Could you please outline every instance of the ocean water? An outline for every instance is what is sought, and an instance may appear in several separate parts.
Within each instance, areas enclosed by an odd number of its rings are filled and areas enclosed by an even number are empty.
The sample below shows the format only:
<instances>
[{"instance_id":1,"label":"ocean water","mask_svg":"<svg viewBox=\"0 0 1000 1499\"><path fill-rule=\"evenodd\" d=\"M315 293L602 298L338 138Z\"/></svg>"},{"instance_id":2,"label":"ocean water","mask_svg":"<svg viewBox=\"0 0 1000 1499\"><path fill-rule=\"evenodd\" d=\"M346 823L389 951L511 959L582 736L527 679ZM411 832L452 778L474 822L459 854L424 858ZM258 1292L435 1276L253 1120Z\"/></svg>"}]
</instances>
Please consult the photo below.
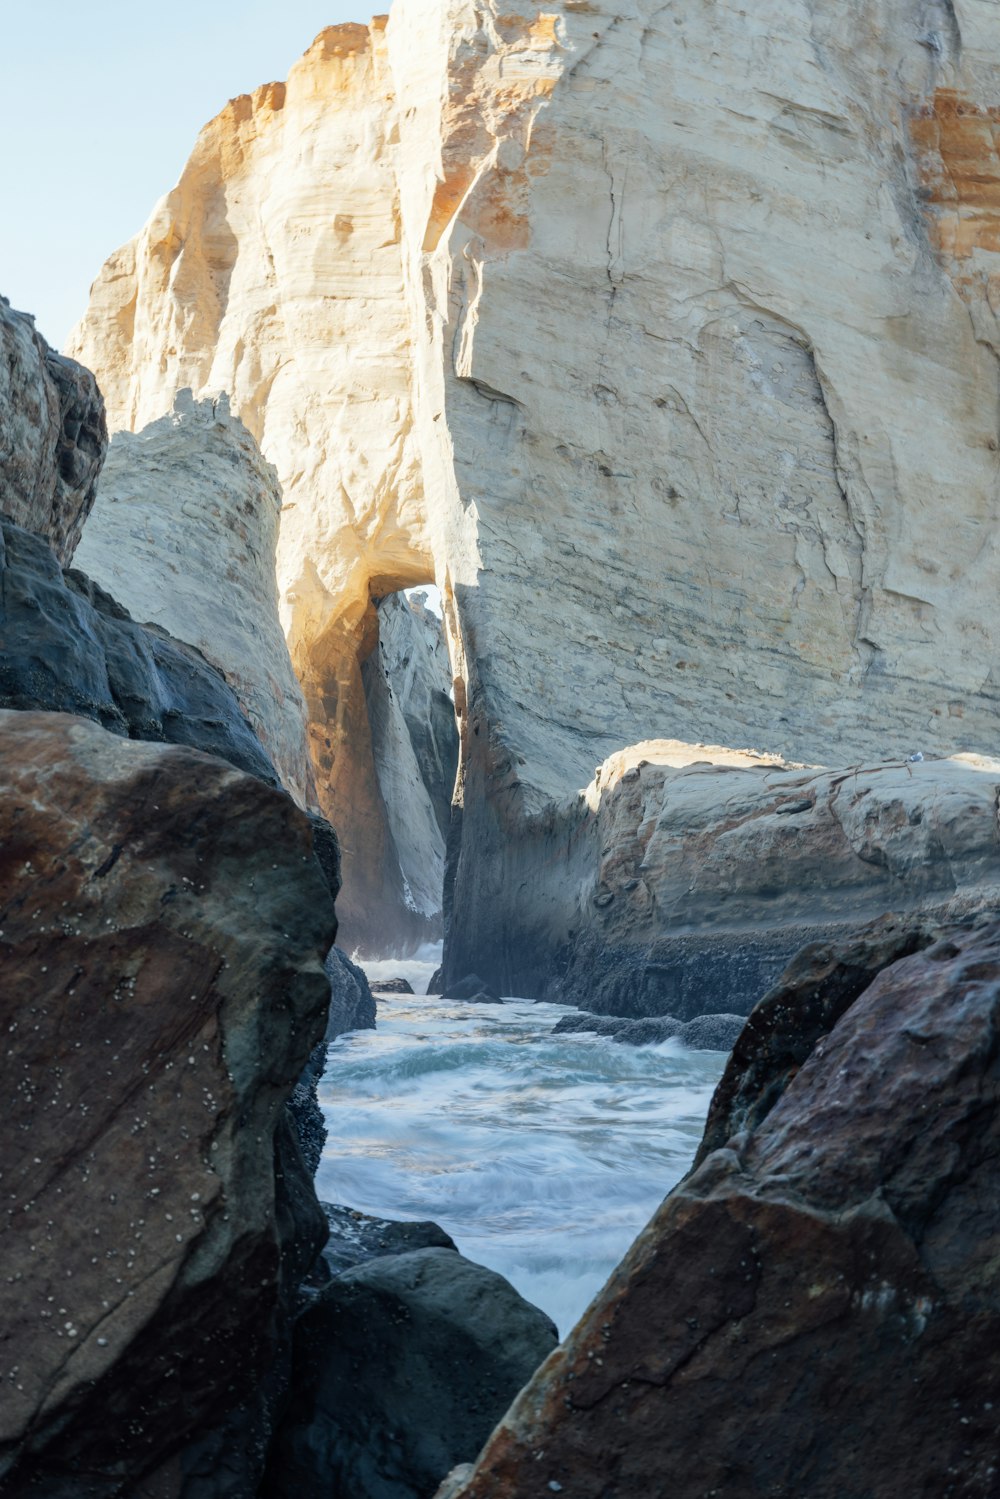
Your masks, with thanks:
<instances>
[{"instance_id":1,"label":"ocean water","mask_svg":"<svg viewBox=\"0 0 1000 1499\"><path fill-rule=\"evenodd\" d=\"M317 1177L318 1196L377 1216L434 1220L452 1235L463 1254L502 1273L524 1296L547 1311L565 1336L668 1190L687 1171L700 1138L710 1098L727 1058L721 1053L688 1051L675 1042L637 1049L588 1034L550 1035L566 1007L518 1000L495 1005L466 1005L420 995L379 997L378 1029L343 1035L332 1044L320 1096L330 1134ZM401 975L404 964L383 965Z\"/></svg>"}]
</instances>

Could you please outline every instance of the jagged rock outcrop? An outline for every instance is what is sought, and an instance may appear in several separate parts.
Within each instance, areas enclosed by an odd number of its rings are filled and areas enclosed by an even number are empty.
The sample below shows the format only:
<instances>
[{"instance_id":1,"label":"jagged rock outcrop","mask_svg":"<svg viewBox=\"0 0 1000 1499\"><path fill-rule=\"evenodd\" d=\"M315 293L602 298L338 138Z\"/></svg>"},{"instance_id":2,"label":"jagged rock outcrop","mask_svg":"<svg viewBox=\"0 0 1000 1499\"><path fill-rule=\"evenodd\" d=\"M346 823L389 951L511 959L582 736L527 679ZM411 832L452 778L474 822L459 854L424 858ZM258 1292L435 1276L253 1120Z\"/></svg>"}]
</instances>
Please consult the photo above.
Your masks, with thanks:
<instances>
[{"instance_id":1,"label":"jagged rock outcrop","mask_svg":"<svg viewBox=\"0 0 1000 1499\"><path fill-rule=\"evenodd\" d=\"M953 928L898 962L899 934L881 940L889 966L845 1002L844 981L852 954L813 956L813 985L790 983L782 999L788 1032L808 1037L809 1048L795 1067L774 1043L774 1013L731 1060L730 1071L756 1069L732 1135L672 1192L567 1340L531 1382L493 1434L470 1477L451 1486L456 1499L527 1499L552 1491L583 1499L742 1499L756 1494L932 1499L991 1499L997 1490L996 1411L1000 1395L1000 1300L994 1261L1000 1225L1000 925L995 920L978 930ZM852 966L871 972L878 940L867 934ZM821 1019L823 986L831 980L835 991Z\"/></svg>"},{"instance_id":2,"label":"jagged rock outcrop","mask_svg":"<svg viewBox=\"0 0 1000 1499\"><path fill-rule=\"evenodd\" d=\"M107 447L107 431L103 400L91 371L51 349L37 331L32 316L12 310L7 299L0 297L0 514L49 539L61 564L69 565L83 523L93 503L96 483Z\"/></svg>"},{"instance_id":3,"label":"jagged rock outcrop","mask_svg":"<svg viewBox=\"0 0 1000 1499\"><path fill-rule=\"evenodd\" d=\"M196 402L182 392L172 413L135 434L118 432L111 445L74 562L140 621L151 622L197 650L222 671L283 783L302 806L316 801L306 734L305 707L279 623L274 563L282 498L273 469L263 459L251 435L229 412L227 400Z\"/></svg>"},{"instance_id":4,"label":"jagged rock outcrop","mask_svg":"<svg viewBox=\"0 0 1000 1499\"><path fill-rule=\"evenodd\" d=\"M326 960L326 970L331 988L330 1008L325 1039L328 1043L344 1032L360 1029L373 1029L376 1023L376 1003L364 971L353 963L339 947L331 947Z\"/></svg>"},{"instance_id":5,"label":"jagged rock outcrop","mask_svg":"<svg viewBox=\"0 0 1000 1499\"><path fill-rule=\"evenodd\" d=\"M336 930L332 902L312 851L311 825L287 796L217 758L173 744L137 744L72 714L1 711L0 716L0 945L6 1083L3 1123L3 1401L0 1410L0 1488L5 1494L92 1499L135 1493L140 1479L165 1463L151 1493L180 1494L179 1452L253 1388L275 1354L278 1306L289 1298L325 1226L306 1232L294 1202L283 1104L324 1026L328 989L322 960Z\"/></svg>"},{"instance_id":6,"label":"jagged rock outcrop","mask_svg":"<svg viewBox=\"0 0 1000 1499\"><path fill-rule=\"evenodd\" d=\"M309 706L320 795L349 846L381 855L384 821L378 808L357 664L374 646L371 598L433 576L442 589L463 740L447 886L445 979L476 970L508 993L523 971L536 991L556 960L535 908L558 904L576 868L559 813L613 751L653 736L747 747L824 765L989 748L997 713L996 552L1000 172L992 132L1000 81L1000 18L975 0L825 4L820 0L778 0L769 9L561 0L549 9L452 0L395 0L391 21L324 31L283 84L234 101L204 131L178 185L101 275L72 349L97 370L116 426L140 426L169 409L177 388L225 389L280 474L287 498L278 558L290 645ZM552 878L540 898L539 851Z\"/></svg>"}]
</instances>

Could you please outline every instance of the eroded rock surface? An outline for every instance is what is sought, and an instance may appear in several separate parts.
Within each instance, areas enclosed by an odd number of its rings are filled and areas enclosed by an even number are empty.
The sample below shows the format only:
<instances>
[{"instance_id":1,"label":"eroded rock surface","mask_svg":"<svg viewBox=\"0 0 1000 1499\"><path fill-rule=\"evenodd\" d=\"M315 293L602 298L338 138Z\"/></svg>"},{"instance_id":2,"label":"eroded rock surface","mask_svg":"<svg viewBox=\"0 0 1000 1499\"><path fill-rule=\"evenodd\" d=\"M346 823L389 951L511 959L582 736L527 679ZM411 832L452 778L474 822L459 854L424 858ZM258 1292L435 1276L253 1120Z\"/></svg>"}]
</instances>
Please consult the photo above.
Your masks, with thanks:
<instances>
[{"instance_id":1,"label":"eroded rock surface","mask_svg":"<svg viewBox=\"0 0 1000 1499\"><path fill-rule=\"evenodd\" d=\"M335 929L332 902L313 853L311 827L288 797L219 759L173 744L137 744L67 713L0 712L0 901L6 1081L3 1126L3 1401L0 1405L0 1486L11 1495L98 1499L133 1491L137 1481L248 1395L275 1355L276 1309L318 1244L296 1206L295 1151L282 1106L323 1028L328 992L322 961Z\"/></svg>"},{"instance_id":2,"label":"eroded rock surface","mask_svg":"<svg viewBox=\"0 0 1000 1499\"><path fill-rule=\"evenodd\" d=\"M274 562L282 497L273 468L263 460L252 436L230 413L225 399L195 403L188 394L176 398L173 412L135 434L120 431L113 439L74 563L112 595L136 620L152 623L193 647L221 670L283 782L301 806L316 802L306 734L305 706L279 622Z\"/></svg>"},{"instance_id":3,"label":"eroded rock surface","mask_svg":"<svg viewBox=\"0 0 1000 1499\"><path fill-rule=\"evenodd\" d=\"M576 886L564 890L560 905L541 849L534 883L544 896L536 906L534 951L563 942L563 975L552 991L573 1003L605 1013L639 1016L668 1014L685 1021L709 1010L747 1014L799 948L815 939L837 940L885 911L959 913L1000 902L1000 761L978 755L857 765L837 771L797 767L715 747L652 742L611 758L545 841L571 844Z\"/></svg>"},{"instance_id":4,"label":"eroded rock surface","mask_svg":"<svg viewBox=\"0 0 1000 1499\"><path fill-rule=\"evenodd\" d=\"M933 1499L986 1499L997 1492L996 1412L1000 1398L1000 1300L995 1265L1000 1223L1000 923L974 929L953 927L924 950L891 962L894 936L881 938L888 966L841 1011L842 994L831 994L823 1036L815 1021L828 979L837 990L851 955L814 972L816 995L790 982L784 1000L789 1023L802 1010L802 1032L815 1043L800 1067L790 1070L750 1033L730 1068L758 1066L757 1083L773 1084L770 1110L741 1116L741 1132L716 1149L671 1193L564 1345L544 1366L493 1434L469 1479L450 1491L464 1499L528 1499L549 1491L586 1499L741 1499L758 1494ZM869 934L855 956L858 972L878 960Z\"/></svg>"},{"instance_id":5,"label":"eroded rock surface","mask_svg":"<svg viewBox=\"0 0 1000 1499\"><path fill-rule=\"evenodd\" d=\"M96 484L107 446L107 430L103 400L91 371L51 349L36 329L33 317L12 310L7 299L0 297L0 513L50 541L61 564L70 564L85 519L93 504Z\"/></svg>"},{"instance_id":6,"label":"eroded rock surface","mask_svg":"<svg viewBox=\"0 0 1000 1499\"><path fill-rule=\"evenodd\" d=\"M475 970L505 992L537 993L556 968L552 914L578 874L561 811L616 749L653 737L709 741L827 765L989 749L996 719L998 553L991 543L997 495L997 174L993 119L1000 86L1000 13L973 0L819 6L815 0L777 0L766 8L605 0L497 7L471 0L396 0L390 22L325 30L283 84L234 101L203 132L180 182L100 275L73 349L99 373L115 426L139 426L170 409L176 389L228 390L286 489L279 566L291 650L309 705L321 798L348 845L382 853L358 662L373 648L371 597L433 577L442 588L462 736L461 803L449 859L445 979Z\"/></svg>"}]
</instances>

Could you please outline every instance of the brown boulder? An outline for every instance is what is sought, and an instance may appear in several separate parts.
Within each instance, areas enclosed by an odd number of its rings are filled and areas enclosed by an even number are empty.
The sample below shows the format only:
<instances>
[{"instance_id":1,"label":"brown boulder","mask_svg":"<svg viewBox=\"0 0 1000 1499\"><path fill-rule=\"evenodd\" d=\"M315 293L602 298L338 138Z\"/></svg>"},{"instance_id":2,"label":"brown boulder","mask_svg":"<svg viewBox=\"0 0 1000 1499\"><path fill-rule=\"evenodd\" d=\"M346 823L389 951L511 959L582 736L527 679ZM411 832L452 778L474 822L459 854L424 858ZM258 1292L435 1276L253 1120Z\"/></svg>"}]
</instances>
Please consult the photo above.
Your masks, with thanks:
<instances>
[{"instance_id":1,"label":"brown boulder","mask_svg":"<svg viewBox=\"0 0 1000 1499\"><path fill-rule=\"evenodd\" d=\"M569 1338L519 1397L458 1492L462 1499L520 1499L557 1492L579 1499L802 1499L994 1499L1000 1489L1000 1275L1000 922L976 929L954 927L929 947L891 963L835 1018L765 1115L714 1152L668 1197Z\"/></svg>"},{"instance_id":2,"label":"brown boulder","mask_svg":"<svg viewBox=\"0 0 1000 1499\"><path fill-rule=\"evenodd\" d=\"M0 1017L5 1039L0 1191L5 1211L0 1229L0 1490L11 1495L102 1496L122 1493L250 1390L273 1354L283 1240L275 1209L275 1133L285 1100L323 1028L329 989L321 963L335 931L332 903L313 853L310 824L286 796L225 763L184 747L132 743L72 715L0 711Z\"/></svg>"}]
</instances>

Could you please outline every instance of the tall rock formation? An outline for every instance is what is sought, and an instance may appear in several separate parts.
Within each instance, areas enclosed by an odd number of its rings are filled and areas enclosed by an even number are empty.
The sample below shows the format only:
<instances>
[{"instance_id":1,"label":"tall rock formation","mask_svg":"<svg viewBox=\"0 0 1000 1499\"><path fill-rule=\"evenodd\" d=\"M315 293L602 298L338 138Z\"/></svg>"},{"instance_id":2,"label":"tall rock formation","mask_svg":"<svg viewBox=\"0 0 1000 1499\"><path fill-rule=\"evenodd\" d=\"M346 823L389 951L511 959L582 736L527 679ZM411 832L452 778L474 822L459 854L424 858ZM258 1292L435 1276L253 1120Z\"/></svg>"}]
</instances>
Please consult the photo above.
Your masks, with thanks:
<instances>
[{"instance_id":1,"label":"tall rock formation","mask_svg":"<svg viewBox=\"0 0 1000 1499\"><path fill-rule=\"evenodd\" d=\"M501 14L479 0L395 0L391 21L324 31L283 84L234 101L203 132L185 172L140 235L105 266L72 349L97 370L114 426L138 427L169 410L177 388L224 389L278 471L286 494L278 563L288 637L307 700L320 796L353 849L385 845L357 664L373 647L372 597L433 576L443 591L461 734L460 813L451 842L446 970L475 970L508 991L539 992L572 931L560 914L541 926L525 903L523 873L543 860L554 914L574 865L566 828L597 765L623 746L653 737L755 749L822 764L990 748L995 725L998 459L1000 175L994 132L1000 88L1000 15L979 0L769 1L763 6L560 0L545 11L515 0Z\"/></svg>"},{"instance_id":2,"label":"tall rock formation","mask_svg":"<svg viewBox=\"0 0 1000 1499\"><path fill-rule=\"evenodd\" d=\"M230 415L226 400L200 402L178 395L174 411L135 435L119 431L112 444L74 562L138 619L155 624L198 650L223 672L284 784L301 806L315 802L315 790L306 736L305 708L278 619L275 556L282 496L273 471L242 424Z\"/></svg>"}]
</instances>

